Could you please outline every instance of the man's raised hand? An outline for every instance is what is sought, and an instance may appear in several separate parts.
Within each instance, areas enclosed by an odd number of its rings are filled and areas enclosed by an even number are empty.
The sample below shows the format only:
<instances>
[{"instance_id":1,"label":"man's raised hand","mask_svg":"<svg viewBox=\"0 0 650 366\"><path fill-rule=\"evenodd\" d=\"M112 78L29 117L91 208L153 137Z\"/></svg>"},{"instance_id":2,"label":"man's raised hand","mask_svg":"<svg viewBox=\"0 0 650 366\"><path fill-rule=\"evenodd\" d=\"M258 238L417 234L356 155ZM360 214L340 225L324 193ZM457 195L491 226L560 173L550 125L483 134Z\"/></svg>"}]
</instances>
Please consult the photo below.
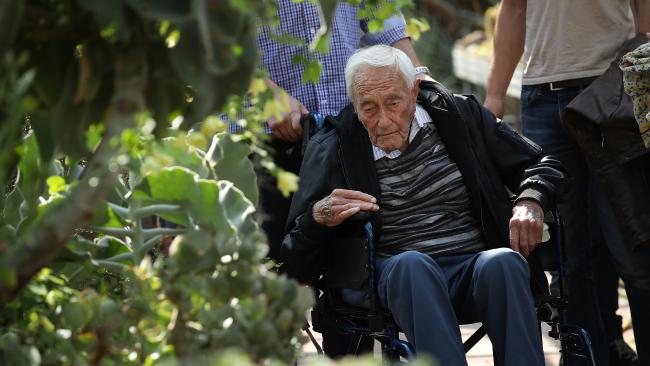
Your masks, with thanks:
<instances>
[{"instance_id":1,"label":"man's raised hand","mask_svg":"<svg viewBox=\"0 0 650 366\"><path fill-rule=\"evenodd\" d=\"M334 189L332 193L314 204L312 212L315 221L320 224L330 227L336 226L340 224L346 219L361 211L378 211L380 207L376 204L377 200L372 196L358 191L341 189Z\"/></svg>"}]
</instances>

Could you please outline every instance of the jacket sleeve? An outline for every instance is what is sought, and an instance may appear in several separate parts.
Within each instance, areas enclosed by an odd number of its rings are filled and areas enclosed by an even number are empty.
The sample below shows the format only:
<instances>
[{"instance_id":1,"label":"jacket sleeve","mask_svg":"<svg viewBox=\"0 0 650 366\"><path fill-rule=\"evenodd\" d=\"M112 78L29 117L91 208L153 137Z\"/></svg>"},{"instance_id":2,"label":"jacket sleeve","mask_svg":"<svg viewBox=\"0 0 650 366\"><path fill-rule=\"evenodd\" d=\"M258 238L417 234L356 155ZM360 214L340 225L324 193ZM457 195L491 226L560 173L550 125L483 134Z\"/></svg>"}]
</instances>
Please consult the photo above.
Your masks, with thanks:
<instances>
[{"instance_id":1,"label":"jacket sleeve","mask_svg":"<svg viewBox=\"0 0 650 366\"><path fill-rule=\"evenodd\" d=\"M312 210L313 204L331 193L329 181L329 159L323 146L313 138L309 143L305 153L299 175L299 187L293 198L285 230L286 234L280 252L281 270L290 276L304 283L313 283L319 275L320 264L319 260L323 244L326 240L329 231L327 227L316 222L313 217Z\"/></svg>"},{"instance_id":2,"label":"jacket sleeve","mask_svg":"<svg viewBox=\"0 0 650 366\"><path fill-rule=\"evenodd\" d=\"M544 154L541 147L512 129L509 125L497 118L480 104L473 96L465 98L465 106L469 107L476 121L480 122L480 128L471 133L480 132L489 154L502 180L510 191L516 195L515 202L525 199L531 199L537 201L545 211L551 209L562 195L569 177L567 172L559 160L549 155ZM475 126L470 122L470 129Z\"/></svg>"}]
</instances>

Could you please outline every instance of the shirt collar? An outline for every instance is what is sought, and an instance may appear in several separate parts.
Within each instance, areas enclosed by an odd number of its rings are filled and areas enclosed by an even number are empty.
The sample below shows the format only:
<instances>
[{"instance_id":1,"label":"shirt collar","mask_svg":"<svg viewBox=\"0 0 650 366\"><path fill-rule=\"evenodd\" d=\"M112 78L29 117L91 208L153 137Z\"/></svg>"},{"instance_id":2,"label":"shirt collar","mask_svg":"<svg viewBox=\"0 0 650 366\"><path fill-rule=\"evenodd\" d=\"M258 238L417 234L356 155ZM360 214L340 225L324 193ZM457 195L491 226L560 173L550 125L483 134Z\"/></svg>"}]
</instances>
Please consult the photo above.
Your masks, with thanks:
<instances>
[{"instance_id":1,"label":"shirt collar","mask_svg":"<svg viewBox=\"0 0 650 366\"><path fill-rule=\"evenodd\" d=\"M424 108L417 104L416 105L416 110L410 128L408 140L410 143L424 125L432 122L431 118ZM385 157L392 159L396 158L400 156L402 152L399 150L395 150L390 152L386 152L382 149L374 145L372 145L373 153L375 161Z\"/></svg>"}]
</instances>

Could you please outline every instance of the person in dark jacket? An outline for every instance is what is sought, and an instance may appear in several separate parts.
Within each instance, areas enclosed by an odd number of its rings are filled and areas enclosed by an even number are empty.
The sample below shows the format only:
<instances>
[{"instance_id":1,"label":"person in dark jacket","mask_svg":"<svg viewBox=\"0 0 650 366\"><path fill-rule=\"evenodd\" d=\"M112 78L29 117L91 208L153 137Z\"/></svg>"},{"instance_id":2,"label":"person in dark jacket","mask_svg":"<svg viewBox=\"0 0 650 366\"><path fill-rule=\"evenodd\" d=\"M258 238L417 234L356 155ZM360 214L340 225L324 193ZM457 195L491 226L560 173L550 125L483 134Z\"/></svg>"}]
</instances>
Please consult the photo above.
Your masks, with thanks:
<instances>
[{"instance_id":1,"label":"person in dark jacket","mask_svg":"<svg viewBox=\"0 0 650 366\"><path fill-rule=\"evenodd\" d=\"M438 83L416 80L412 64L403 52L388 46L373 46L357 52L348 60L345 71L347 91L352 103L310 140L300 172L300 184L292 202L286 235L281 252L284 271L302 281L314 284L323 273L323 260L338 253L331 253L332 243L351 240L344 221L361 211L369 212L377 243L377 268L379 297L419 353L431 354L447 365L467 365L456 317L483 322L494 346L496 362L503 365L544 365L542 346L529 282L530 274L526 259L541 241L544 212L552 205L567 176L560 163L543 155L541 149L499 121L473 97L454 96Z\"/></svg>"}]
</instances>

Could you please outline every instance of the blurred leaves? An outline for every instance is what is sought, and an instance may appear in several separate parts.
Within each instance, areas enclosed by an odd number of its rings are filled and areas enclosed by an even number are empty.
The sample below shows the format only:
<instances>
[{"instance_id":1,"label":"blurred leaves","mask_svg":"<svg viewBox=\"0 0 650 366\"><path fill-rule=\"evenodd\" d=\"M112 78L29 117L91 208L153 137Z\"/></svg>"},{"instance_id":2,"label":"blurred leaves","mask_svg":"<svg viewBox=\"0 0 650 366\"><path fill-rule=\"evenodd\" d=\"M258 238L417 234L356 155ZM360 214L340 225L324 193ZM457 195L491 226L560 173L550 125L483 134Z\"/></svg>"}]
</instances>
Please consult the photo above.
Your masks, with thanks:
<instances>
[{"instance_id":1,"label":"blurred leaves","mask_svg":"<svg viewBox=\"0 0 650 366\"><path fill-rule=\"evenodd\" d=\"M25 0L15 0L11 1L4 1L0 2L0 54L5 55L7 50L12 44L15 36L18 31L24 10L25 6Z\"/></svg>"},{"instance_id":2,"label":"blurred leaves","mask_svg":"<svg viewBox=\"0 0 650 366\"><path fill-rule=\"evenodd\" d=\"M409 18L407 25L406 30L407 35L411 37L414 41L418 41L420 37L421 33L428 31L430 28L427 21L424 19Z\"/></svg>"},{"instance_id":3,"label":"blurred leaves","mask_svg":"<svg viewBox=\"0 0 650 366\"><path fill-rule=\"evenodd\" d=\"M305 339L300 333L305 313L313 301L312 291L271 270L263 261L267 248L254 212L259 197L251 156L254 152L277 178L283 194L296 190L298 178L272 165L261 134L263 119L280 114L286 107L286 94L277 101L256 66L258 59L255 40L258 24L275 24L275 0L186 1L160 0L21 0L0 2L0 106L0 203L0 289L24 288L1 297L6 302L0 313L0 363L13 365L70 364L139 365L216 362L216 364L294 362ZM318 82L321 70L317 55L329 52L329 35L325 31L333 16L337 1L321 1L323 26L311 44L284 37L304 48L304 82ZM39 265L26 276L6 261L8 251ZM227 135L225 122L213 115L223 111L248 129L240 135ZM368 1L378 21L391 13L375 1ZM32 240L50 245L47 252L35 252ZM247 357L228 351L233 346L245 350ZM105 184L111 194L93 194ZM81 207L72 214L60 208ZM88 195L76 200L78 191Z\"/></svg>"}]
</instances>

